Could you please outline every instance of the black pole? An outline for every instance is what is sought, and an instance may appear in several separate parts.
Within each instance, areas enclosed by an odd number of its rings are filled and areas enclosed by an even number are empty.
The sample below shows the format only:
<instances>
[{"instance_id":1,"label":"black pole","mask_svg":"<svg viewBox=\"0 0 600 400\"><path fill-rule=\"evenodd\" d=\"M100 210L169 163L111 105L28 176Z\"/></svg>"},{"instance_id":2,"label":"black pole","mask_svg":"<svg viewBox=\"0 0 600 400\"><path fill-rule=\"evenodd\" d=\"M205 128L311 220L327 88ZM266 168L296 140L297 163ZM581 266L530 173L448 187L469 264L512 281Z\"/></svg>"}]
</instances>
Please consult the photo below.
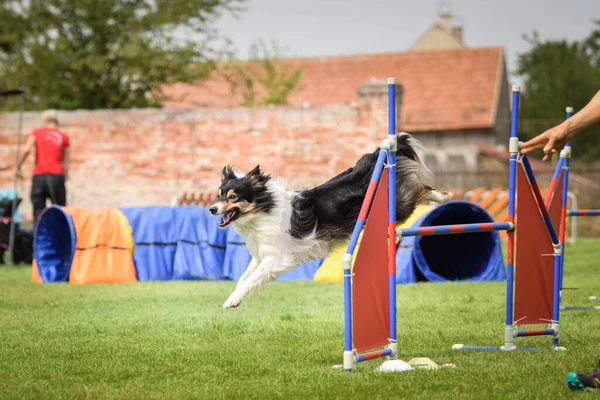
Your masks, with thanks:
<instances>
[{"instance_id":1,"label":"black pole","mask_svg":"<svg viewBox=\"0 0 600 400\"><path fill-rule=\"evenodd\" d=\"M14 254L13 256L15 233L15 222L14 218L17 210L17 191L19 172L20 168L19 163L20 157L21 143L24 107L24 89L20 93L20 107L19 114L18 135L16 155L16 165L14 185L14 194L12 211L10 233L9 239L9 243L10 265L14 265Z\"/></svg>"}]
</instances>

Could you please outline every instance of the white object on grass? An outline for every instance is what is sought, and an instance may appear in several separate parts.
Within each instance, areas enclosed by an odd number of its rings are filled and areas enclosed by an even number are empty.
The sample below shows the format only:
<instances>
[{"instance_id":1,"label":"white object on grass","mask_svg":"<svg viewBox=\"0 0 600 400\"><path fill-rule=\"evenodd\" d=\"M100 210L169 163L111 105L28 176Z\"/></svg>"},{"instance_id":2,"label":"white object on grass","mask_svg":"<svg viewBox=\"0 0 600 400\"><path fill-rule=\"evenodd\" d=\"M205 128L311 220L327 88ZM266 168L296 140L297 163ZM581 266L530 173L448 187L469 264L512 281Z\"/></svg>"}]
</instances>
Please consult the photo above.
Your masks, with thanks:
<instances>
[{"instance_id":1,"label":"white object on grass","mask_svg":"<svg viewBox=\"0 0 600 400\"><path fill-rule=\"evenodd\" d=\"M414 367L416 368L423 369L437 369L440 367L437 363L430 359L428 358L423 357L419 358L415 358L411 359L408 363Z\"/></svg>"},{"instance_id":2,"label":"white object on grass","mask_svg":"<svg viewBox=\"0 0 600 400\"><path fill-rule=\"evenodd\" d=\"M404 361L400 360L387 360L376 369L377 371L384 372L397 372L408 371L413 370L413 367L408 363Z\"/></svg>"}]
</instances>

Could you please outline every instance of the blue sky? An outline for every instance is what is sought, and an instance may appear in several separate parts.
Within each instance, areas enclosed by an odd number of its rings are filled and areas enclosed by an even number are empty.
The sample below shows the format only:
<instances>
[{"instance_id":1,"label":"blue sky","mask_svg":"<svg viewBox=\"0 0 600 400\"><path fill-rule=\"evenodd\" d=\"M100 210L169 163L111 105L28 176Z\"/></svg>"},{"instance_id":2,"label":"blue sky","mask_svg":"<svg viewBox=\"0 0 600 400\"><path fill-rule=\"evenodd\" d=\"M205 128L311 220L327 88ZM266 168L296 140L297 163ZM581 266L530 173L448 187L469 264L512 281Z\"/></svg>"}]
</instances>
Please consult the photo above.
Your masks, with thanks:
<instances>
[{"instance_id":1,"label":"blue sky","mask_svg":"<svg viewBox=\"0 0 600 400\"><path fill-rule=\"evenodd\" d=\"M247 7L238 20L230 16L225 16L218 21L217 26L221 34L230 38L242 57L247 56L247 51L253 41L260 38L268 40L274 39L278 44L287 47L287 56L319 56L373 52L404 51L435 21L440 5L447 5L464 28L464 41L467 46L503 46L506 52L509 71L515 70L517 53L528 50L528 44L521 36L537 30L543 39L582 39L593 29L592 18L600 19L600 0L572 0L569 6L562 0L456 0L452 1L422 0L306 0L299 1L281 0L248 0ZM512 83L520 83L519 78L508 76Z\"/></svg>"}]
</instances>

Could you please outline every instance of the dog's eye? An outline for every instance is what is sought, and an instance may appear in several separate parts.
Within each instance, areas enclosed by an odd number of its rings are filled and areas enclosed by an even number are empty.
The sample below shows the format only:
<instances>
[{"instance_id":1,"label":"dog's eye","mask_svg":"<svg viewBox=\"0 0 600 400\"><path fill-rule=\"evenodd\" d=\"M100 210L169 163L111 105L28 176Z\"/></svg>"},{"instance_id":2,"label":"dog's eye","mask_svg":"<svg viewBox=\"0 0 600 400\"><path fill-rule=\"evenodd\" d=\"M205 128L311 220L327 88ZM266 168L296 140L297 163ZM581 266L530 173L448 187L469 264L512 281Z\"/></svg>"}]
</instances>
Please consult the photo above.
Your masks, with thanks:
<instances>
[{"instance_id":1,"label":"dog's eye","mask_svg":"<svg viewBox=\"0 0 600 400\"><path fill-rule=\"evenodd\" d=\"M229 196L228 199L228 200L233 201L237 199L237 196L233 194Z\"/></svg>"}]
</instances>

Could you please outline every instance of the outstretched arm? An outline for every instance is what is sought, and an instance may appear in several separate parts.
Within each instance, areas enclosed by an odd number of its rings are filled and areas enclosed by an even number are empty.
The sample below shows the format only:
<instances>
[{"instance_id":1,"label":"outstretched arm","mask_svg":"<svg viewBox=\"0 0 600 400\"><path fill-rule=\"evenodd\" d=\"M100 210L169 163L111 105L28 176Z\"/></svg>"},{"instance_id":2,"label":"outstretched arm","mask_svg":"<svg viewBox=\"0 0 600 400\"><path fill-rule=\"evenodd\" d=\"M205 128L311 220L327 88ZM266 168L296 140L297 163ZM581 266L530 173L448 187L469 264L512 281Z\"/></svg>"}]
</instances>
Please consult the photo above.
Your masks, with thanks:
<instances>
[{"instance_id":1,"label":"outstretched arm","mask_svg":"<svg viewBox=\"0 0 600 400\"><path fill-rule=\"evenodd\" d=\"M549 156L561 148L576 134L587 128L600 122L600 90L596 94L585 107L570 118L558 125L545 131L536 137L524 143L521 149L521 153L526 154L534 150L542 147L545 154L543 160L547 160Z\"/></svg>"}]
</instances>

